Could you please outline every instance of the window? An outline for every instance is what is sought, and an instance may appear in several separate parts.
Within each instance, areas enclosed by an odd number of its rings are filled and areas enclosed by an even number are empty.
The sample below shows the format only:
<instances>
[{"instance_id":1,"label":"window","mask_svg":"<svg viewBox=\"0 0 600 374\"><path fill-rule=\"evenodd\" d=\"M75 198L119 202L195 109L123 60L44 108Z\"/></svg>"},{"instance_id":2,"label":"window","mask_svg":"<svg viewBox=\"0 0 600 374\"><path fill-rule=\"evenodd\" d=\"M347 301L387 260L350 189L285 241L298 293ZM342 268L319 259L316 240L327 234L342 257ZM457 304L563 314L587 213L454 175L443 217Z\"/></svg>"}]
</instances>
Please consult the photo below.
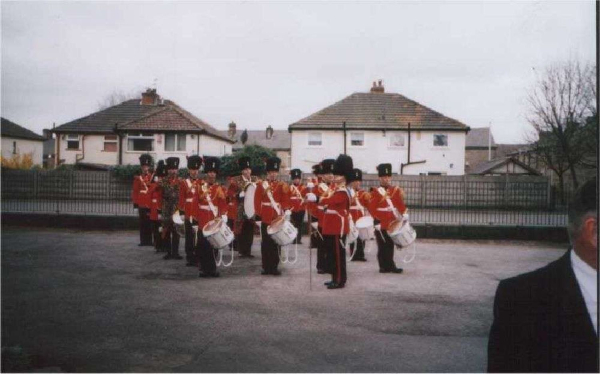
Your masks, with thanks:
<instances>
[{"instance_id":1,"label":"window","mask_svg":"<svg viewBox=\"0 0 600 374\"><path fill-rule=\"evenodd\" d=\"M310 133L309 134L308 141L308 145L311 146L322 146L322 133L312 132Z\"/></svg>"},{"instance_id":2,"label":"window","mask_svg":"<svg viewBox=\"0 0 600 374\"><path fill-rule=\"evenodd\" d=\"M447 147L448 145L448 136L444 134L434 134L433 137L433 145L437 147Z\"/></svg>"},{"instance_id":3,"label":"window","mask_svg":"<svg viewBox=\"0 0 600 374\"><path fill-rule=\"evenodd\" d=\"M103 151L108 152L116 152L117 150L117 136L115 135L108 135L104 137L104 146Z\"/></svg>"},{"instance_id":4,"label":"window","mask_svg":"<svg viewBox=\"0 0 600 374\"><path fill-rule=\"evenodd\" d=\"M153 134L149 133L132 133L128 135L128 151L135 151L144 152L153 151L154 145L154 138Z\"/></svg>"},{"instance_id":5,"label":"window","mask_svg":"<svg viewBox=\"0 0 600 374\"><path fill-rule=\"evenodd\" d=\"M67 150L79 150L79 136L76 134L69 134L66 136L67 144Z\"/></svg>"},{"instance_id":6,"label":"window","mask_svg":"<svg viewBox=\"0 0 600 374\"><path fill-rule=\"evenodd\" d=\"M403 134L399 133L394 133L390 136L389 145L391 147L403 147L405 144L405 139Z\"/></svg>"},{"instance_id":7,"label":"window","mask_svg":"<svg viewBox=\"0 0 600 374\"><path fill-rule=\"evenodd\" d=\"M172 152L179 151L186 152L186 134L165 134L165 152Z\"/></svg>"},{"instance_id":8,"label":"window","mask_svg":"<svg viewBox=\"0 0 600 374\"><path fill-rule=\"evenodd\" d=\"M17 148L16 141L13 141L13 149L12 153L15 154L17 154Z\"/></svg>"},{"instance_id":9,"label":"window","mask_svg":"<svg viewBox=\"0 0 600 374\"><path fill-rule=\"evenodd\" d=\"M353 146L364 146L364 133L357 133L353 132L350 134L351 144Z\"/></svg>"}]
</instances>

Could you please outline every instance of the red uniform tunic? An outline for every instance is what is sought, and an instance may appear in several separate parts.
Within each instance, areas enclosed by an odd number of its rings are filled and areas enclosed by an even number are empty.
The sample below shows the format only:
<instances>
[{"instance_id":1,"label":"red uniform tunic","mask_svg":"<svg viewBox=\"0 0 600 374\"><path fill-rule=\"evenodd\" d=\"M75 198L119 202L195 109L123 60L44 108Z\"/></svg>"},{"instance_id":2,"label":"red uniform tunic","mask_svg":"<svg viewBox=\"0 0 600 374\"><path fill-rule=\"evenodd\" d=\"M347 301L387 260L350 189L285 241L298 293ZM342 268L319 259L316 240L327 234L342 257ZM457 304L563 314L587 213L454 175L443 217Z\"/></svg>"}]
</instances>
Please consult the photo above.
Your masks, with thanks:
<instances>
[{"instance_id":1,"label":"red uniform tunic","mask_svg":"<svg viewBox=\"0 0 600 374\"><path fill-rule=\"evenodd\" d=\"M392 204L398 211L401 214L406 213L407 209L403 199L403 192L399 187L391 186L385 189L385 195L380 194L379 188L372 188L370 201L368 205L368 209L373 218L379 220L383 230L387 230L390 223L396 219L393 211L386 200L387 196Z\"/></svg>"},{"instance_id":2,"label":"red uniform tunic","mask_svg":"<svg viewBox=\"0 0 600 374\"><path fill-rule=\"evenodd\" d=\"M316 213L317 207L317 203L315 202L308 202L308 200L305 204L306 209L307 213L314 217L317 217ZM318 178L311 178L308 182L308 183L312 183L314 187L310 188L306 187L306 193L307 195L310 191L311 192L318 196L318 194L317 187L319 182Z\"/></svg>"},{"instance_id":3,"label":"red uniform tunic","mask_svg":"<svg viewBox=\"0 0 600 374\"><path fill-rule=\"evenodd\" d=\"M303 200L307 193L307 187L300 184L296 186L292 184L290 187L290 200L291 208L292 212L298 212L305 211L306 207Z\"/></svg>"},{"instance_id":4,"label":"red uniform tunic","mask_svg":"<svg viewBox=\"0 0 600 374\"><path fill-rule=\"evenodd\" d=\"M350 214L354 222L361 218L365 215L368 208L370 194L363 190L358 190L354 192L354 196L351 199L350 210Z\"/></svg>"},{"instance_id":5,"label":"red uniform tunic","mask_svg":"<svg viewBox=\"0 0 600 374\"><path fill-rule=\"evenodd\" d=\"M155 221L159 220L158 216L162 206L162 196L158 181L151 184L149 194L151 203L150 204L150 220ZM157 178L159 177L154 177Z\"/></svg>"},{"instance_id":6,"label":"red uniform tunic","mask_svg":"<svg viewBox=\"0 0 600 374\"><path fill-rule=\"evenodd\" d=\"M237 219L238 201L238 186L235 181L231 181L227 190L226 196L227 204L227 218L233 220Z\"/></svg>"},{"instance_id":7,"label":"red uniform tunic","mask_svg":"<svg viewBox=\"0 0 600 374\"><path fill-rule=\"evenodd\" d=\"M132 194L132 198L133 204L135 204L142 208L149 208L151 201L150 197L148 193L152 176L150 173L135 176L133 182Z\"/></svg>"},{"instance_id":8,"label":"red uniform tunic","mask_svg":"<svg viewBox=\"0 0 600 374\"><path fill-rule=\"evenodd\" d=\"M200 179L194 179L188 178L181 180L180 185L179 199L178 206L180 211L184 211L185 213L186 220L190 220L190 217L197 221L199 213L198 192L204 182Z\"/></svg>"},{"instance_id":9,"label":"red uniform tunic","mask_svg":"<svg viewBox=\"0 0 600 374\"><path fill-rule=\"evenodd\" d=\"M270 224L278 215L276 210L272 205L271 201L267 192L271 192L274 202L279 205L281 215L284 211L291 208L290 199L289 184L279 181L275 181L271 182L265 181L259 183L258 183L255 193L254 202L256 215L260 216L263 223Z\"/></svg>"},{"instance_id":10,"label":"red uniform tunic","mask_svg":"<svg viewBox=\"0 0 600 374\"><path fill-rule=\"evenodd\" d=\"M350 201L350 197L345 185L341 185L336 188L334 193L328 197L321 198L320 203L324 205L326 208L323 215L323 224L322 235L343 235L349 233L349 218L348 220Z\"/></svg>"},{"instance_id":11,"label":"red uniform tunic","mask_svg":"<svg viewBox=\"0 0 600 374\"><path fill-rule=\"evenodd\" d=\"M198 216L199 226L201 228L210 221L222 215L226 214L227 210L227 205L225 191L223 187L217 183L211 184L205 182L197 191L198 196L199 210ZM210 207L209 200L209 196L212 204L217 210L217 215L214 214Z\"/></svg>"},{"instance_id":12,"label":"red uniform tunic","mask_svg":"<svg viewBox=\"0 0 600 374\"><path fill-rule=\"evenodd\" d=\"M318 221L318 225L321 229L323 226L323 222L325 207L320 198L318 204L317 202L317 207L316 207L314 216L317 217ZM326 195L325 189L323 187L323 183L320 183L317 188L317 191L316 195L320 197ZM334 183L330 183L328 186L329 189L335 189L336 187Z\"/></svg>"}]
</instances>

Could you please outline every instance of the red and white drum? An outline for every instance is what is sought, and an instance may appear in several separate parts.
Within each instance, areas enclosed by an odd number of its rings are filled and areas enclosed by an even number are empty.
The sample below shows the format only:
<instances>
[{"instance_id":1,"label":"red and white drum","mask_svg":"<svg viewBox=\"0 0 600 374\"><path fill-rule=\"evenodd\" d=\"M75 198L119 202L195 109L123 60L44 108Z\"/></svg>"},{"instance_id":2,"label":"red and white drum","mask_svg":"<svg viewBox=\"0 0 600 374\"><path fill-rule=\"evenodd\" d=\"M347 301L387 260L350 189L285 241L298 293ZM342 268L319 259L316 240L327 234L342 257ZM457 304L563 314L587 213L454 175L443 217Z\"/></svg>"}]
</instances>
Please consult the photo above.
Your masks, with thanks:
<instances>
[{"instance_id":1,"label":"red and white drum","mask_svg":"<svg viewBox=\"0 0 600 374\"><path fill-rule=\"evenodd\" d=\"M202 229L203 236L207 238L208 242L216 249L220 249L229 246L233 242L234 238L234 234L227 225L220 217L208 222Z\"/></svg>"},{"instance_id":2,"label":"red and white drum","mask_svg":"<svg viewBox=\"0 0 600 374\"><path fill-rule=\"evenodd\" d=\"M390 223L388 227L388 234L392 240L397 246L402 247L407 247L415 241L417 236L415 231L407 220L398 219Z\"/></svg>"},{"instance_id":3,"label":"red and white drum","mask_svg":"<svg viewBox=\"0 0 600 374\"><path fill-rule=\"evenodd\" d=\"M294 241L296 237L298 232L291 222L285 219L285 216L282 215L273 220L271 224L267 227L267 232L278 245L283 246L290 244Z\"/></svg>"},{"instance_id":4,"label":"red and white drum","mask_svg":"<svg viewBox=\"0 0 600 374\"><path fill-rule=\"evenodd\" d=\"M370 216L363 216L357 220L355 225L358 230L358 234L360 239L364 241L370 240L374 239L374 219Z\"/></svg>"}]
</instances>

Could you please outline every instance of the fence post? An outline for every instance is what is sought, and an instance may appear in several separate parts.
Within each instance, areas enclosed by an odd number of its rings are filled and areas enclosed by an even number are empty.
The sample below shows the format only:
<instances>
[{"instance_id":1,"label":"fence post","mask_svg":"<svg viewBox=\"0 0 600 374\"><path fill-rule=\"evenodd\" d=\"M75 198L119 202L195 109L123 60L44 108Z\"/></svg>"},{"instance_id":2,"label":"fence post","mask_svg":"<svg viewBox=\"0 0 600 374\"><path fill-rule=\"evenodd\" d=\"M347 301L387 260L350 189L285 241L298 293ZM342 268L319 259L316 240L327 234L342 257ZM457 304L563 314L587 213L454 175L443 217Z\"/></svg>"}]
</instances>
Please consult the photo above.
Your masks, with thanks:
<instances>
[{"instance_id":1,"label":"fence post","mask_svg":"<svg viewBox=\"0 0 600 374\"><path fill-rule=\"evenodd\" d=\"M468 205L468 189L467 176L465 173L463 176L463 208L466 209L467 209Z\"/></svg>"},{"instance_id":2,"label":"fence post","mask_svg":"<svg viewBox=\"0 0 600 374\"><path fill-rule=\"evenodd\" d=\"M107 199L110 199L111 181L111 171L109 170L107 170L107 176L106 181L107 179L106 188L106 195Z\"/></svg>"},{"instance_id":3,"label":"fence post","mask_svg":"<svg viewBox=\"0 0 600 374\"><path fill-rule=\"evenodd\" d=\"M32 197L35 199L39 198L38 197L38 189L39 191L38 182L38 175L39 171L38 170L34 170L33 175L33 192Z\"/></svg>"},{"instance_id":4,"label":"fence post","mask_svg":"<svg viewBox=\"0 0 600 374\"><path fill-rule=\"evenodd\" d=\"M425 206L426 199L425 194L426 196L425 188L425 184L424 177L422 174L420 177L420 199L421 207L424 208Z\"/></svg>"},{"instance_id":5,"label":"fence post","mask_svg":"<svg viewBox=\"0 0 600 374\"><path fill-rule=\"evenodd\" d=\"M551 187L552 189L550 178L546 177L547 187L546 191L547 195L547 209L551 209L552 207L552 198L551 193L552 195Z\"/></svg>"},{"instance_id":6,"label":"fence post","mask_svg":"<svg viewBox=\"0 0 600 374\"><path fill-rule=\"evenodd\" d=\"M509 203L508 205L509 199L509 176L507 172L505 175L505 179L504 198L504 207L507 208L509 207Z\"/></svg>"}]
</instances>

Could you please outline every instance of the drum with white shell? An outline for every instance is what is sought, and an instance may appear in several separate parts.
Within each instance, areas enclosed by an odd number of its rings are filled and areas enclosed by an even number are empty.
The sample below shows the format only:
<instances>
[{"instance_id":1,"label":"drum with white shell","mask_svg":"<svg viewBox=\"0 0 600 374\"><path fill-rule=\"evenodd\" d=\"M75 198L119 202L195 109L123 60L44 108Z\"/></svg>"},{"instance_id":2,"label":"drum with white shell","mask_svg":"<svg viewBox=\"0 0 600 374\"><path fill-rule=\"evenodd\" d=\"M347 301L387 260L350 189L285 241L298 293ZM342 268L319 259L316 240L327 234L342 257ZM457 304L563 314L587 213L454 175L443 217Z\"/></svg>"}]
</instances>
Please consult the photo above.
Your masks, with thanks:
<instances>
[{"instance_id":1,"label":"drum with white shell","mask_svg":"<svg viewBox=\"0 0 600 374\"><path fill-rule=\"evenodd\" d=\"M296 237L298 232L297 230L290 221L286 220L284 215L281 215L271 222L267 229L267 233L278 245L283 246L290 244L294 241Z\"/></svg>"},{"instance_id":2,"label":"drum with white shell","mask_svg":"<svg viewBox=\"0 0 600 374\"><path fill-rule=\"evenodd\" d=\"M401 247L407 247L415 241L417 236L415 231L408 221L408 220L399 219L390 223L388 227L388 234L392 240L397 246Z\"/></svg>"},{"instance_id":3,"label":"drum with white shell","mask_svg":"<svg viewBox=\"0 0 600 374\"><path fill-rule=\"evenodd\" d=\"M364 241L370 240L374 239L374 219L370 216L363 216L357 220L355 225L358 230L358 234L360 239Z\"/></svg>"},{"instance_id":4,"label":"drum with white shell","mask_svg":"<svg viewBox=\"0 0 600 374\"><path fill-rule=\"evenodd\" d=\"M233 242L234 238L234 234L227 225L221 218L216 218L205 225L202 230L203 236L206 238L213 248L218 249L223 248L229 246Z\"/></svg>"}]
</instances>

